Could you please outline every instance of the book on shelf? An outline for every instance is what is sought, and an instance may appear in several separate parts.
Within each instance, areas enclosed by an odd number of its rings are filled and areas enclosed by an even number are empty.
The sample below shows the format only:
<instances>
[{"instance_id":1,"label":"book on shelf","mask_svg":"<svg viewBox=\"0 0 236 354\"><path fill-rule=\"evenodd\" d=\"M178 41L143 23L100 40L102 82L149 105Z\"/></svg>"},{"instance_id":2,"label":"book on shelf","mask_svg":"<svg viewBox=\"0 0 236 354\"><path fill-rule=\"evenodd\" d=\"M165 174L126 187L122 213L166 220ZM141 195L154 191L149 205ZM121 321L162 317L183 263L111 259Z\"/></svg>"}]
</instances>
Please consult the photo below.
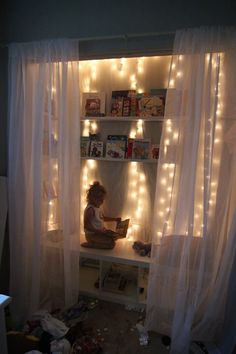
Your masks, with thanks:
<instances>
[{"instance_id":1,"label":"book on shelf","mask_svg":"<svg viewBox=\"0 0 236 354\"><path fill-rule=\"evenodd\" d=\"M158 117L163 117L164 115L165 106L166 94L166 89L151 89L150 92L146 92L142 93L136 95L136 115L138 116L145 117L149 117L153 116Z\"/></svg>"},{"instance_id":2,"label":"book on shelf","mask_svg":"<svg viewBox=\"0 0 236 354\"><path fill-rule=\"evenodd\" d=\"M84 92L82 98L82 108L83 116L88 117L101 117L105 116L105 92Z\"/></svg>"},{"instance_id":3,"label":"book on shelf","mask_svg":"<svg viewBox=\"0 0 236 354\"><path fill-rule=\"evenodd\" d=\"M109 158L117 158L124 159L126 154L127 142L127 136L125 135L109 135L107 136L106 149L106 157Z\"/></svg>"},{"instance_id":4,"label":"book on shelf","mask_svg":"<svg viewBox=\"0 0 236 354\"><path fill-rule=\"evenodd\" d=\"M103 141L100 141L92 140L90 144L90 156L93 157L103 157Z\"/></svg>"},{"instance_id":5,"label":"book on shelf","mask_svg":"<svg viewBox=\"0 0 236 354\"><path fill-rule=\"evenodd\" d=\"M111 116L118 116L116 117L125 116L135 116L136 114L136 91L134 90L120 90L118 91L112 91L111 106Z\"/></svg>"},{"instance_id":6,"label":"book on shelf","mask_svg":"<svg viewBox=\"0 0 236 354\"><path fill-rule=\"evenodd\" d=\"M132 158L132 154L133 146L134 138L128 138L127 147L127 152L126 157L128 158Z\"/></svg>"},{"instance_id":7,"label":"book on shelf","mask_svg":"<svg viewBox=\"0 0 236 354\"><path fill-rule=\"evenodd\" d=\"M89 131L89 137L90 141L94 140L99 141L100 139L100 133L90 133Z\"/></svg>"},{"instance_id":8,"label":"book on shelf","mask_svg":"<svg viewBox=\"0 0 236 354\"><path fill-rule=\"evenodd\" d=\"M159 151L160 147L159 144L152 144L151 147L151 158L154 159L158 159L159 157Z\"/></svg>"},{"instance_id":9,"label":"book on shelf","mask_svg":"<svg viewBox=\"0 0 236 354\"><path fill-rule=\"evenodd\" d=\"M132 158L135 159L149 159L150 157L150 146L151 144L150 139L134 139L132 153Z\"/></svg>"},{"instance_id":10,"label":"book on shelf","mask_svg":"<svg viewBox=\"0 0 236 354\"><path fill-rule=\"evenodd\" d=\"M80 147L81 157L85 157L89 156L90 148L90 137L87 137L81 136L80 143Z\"/></svg>"}]
</instances>

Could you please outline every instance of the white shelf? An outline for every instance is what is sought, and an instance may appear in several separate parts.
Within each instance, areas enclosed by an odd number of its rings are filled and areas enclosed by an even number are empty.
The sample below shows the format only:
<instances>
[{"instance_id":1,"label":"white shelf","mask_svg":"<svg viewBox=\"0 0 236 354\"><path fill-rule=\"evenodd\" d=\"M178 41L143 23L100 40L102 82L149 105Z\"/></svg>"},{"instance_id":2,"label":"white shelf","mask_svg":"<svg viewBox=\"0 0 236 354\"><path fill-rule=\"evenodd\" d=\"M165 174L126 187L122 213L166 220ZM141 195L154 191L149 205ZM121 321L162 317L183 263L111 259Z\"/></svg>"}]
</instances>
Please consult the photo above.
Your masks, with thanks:
<instances>
[{"instance_id":1,"label":"white shelf","mask_svg":"<svg viewBox=\"0 0 236 354\"><path fill-rule=\"evenodd\" d=\"M125 239L121 239L116 242L115 248L111 250L106 250L89 248L85 248L81 247L80 250L80 256L83 257L100 260L114 262L123 264L127 264L139 266L143 268L149 268L150 262L150 257L146 256L142 257L138 255L132 247L133 242ZM82 243L85 240L81 240Z\"/></svg>"},{"instance_id":2,"label":"white shelf","mask_svg":"<svg viewBox=\"0 0 236 354\"><path fill-rule=\"evenodd\" d=\"M158 161L158 159L130 159L126 158L122 159L118 158L114 158L98 157L92 157L87 156L89 157L81 157L82 160L97 160L104 161L121 162L135 162L152 163L157 163Z\"/></svg>"},{"instance_id":3,"label":"white shelf","mask_svg":"<svg viewBox=\"0 0 236 354\"><path fill-rule=\"evenodd\" d=\"M88 120L106 122L116 121L123 122L121 121L128 122L137 121L141 120L147 122L163 122L164 118L163 116L159 117L153 117L155 116L146 117L134 116L120 117L106 116L104 117L83 117L81 118L81 122L87 121Z\"/></svg>"},{"instance_id":4,"label":"white shelf","mask_svg":"<svg viewBox=\"0 0 236 354\"><path fill-rule=\"evenodd\" d=\"M97 269L91 268L87 266L80 266L80 293L86 295L91 295L91 294L97 297L99 296L99 289L94 286L95 282L98 280L99 274L99 270Z\"/></svg>"}]
</instances>

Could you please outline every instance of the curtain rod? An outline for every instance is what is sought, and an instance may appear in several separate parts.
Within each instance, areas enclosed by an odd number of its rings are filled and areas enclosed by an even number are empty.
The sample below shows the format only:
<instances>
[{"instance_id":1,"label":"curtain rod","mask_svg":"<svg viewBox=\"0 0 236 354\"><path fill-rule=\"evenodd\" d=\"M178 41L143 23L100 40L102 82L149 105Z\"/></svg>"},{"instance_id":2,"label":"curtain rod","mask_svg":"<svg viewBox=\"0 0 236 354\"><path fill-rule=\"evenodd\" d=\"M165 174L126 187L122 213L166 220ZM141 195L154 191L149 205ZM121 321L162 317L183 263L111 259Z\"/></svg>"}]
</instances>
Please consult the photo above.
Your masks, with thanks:
<instances>
[{"instance_id":1,"label":"curtain rod","mask_svg":"<svg viewBox=\"0 0 236 354\"><path fill-rule=\"evenodd\" d=\"M80 42L99 41L105 40L122 39L127 41L128 40L134 38L138 38L149 37L174 35L177 32L173 31L162 31L158 32L150 32L125 34L121 35L100 36L88 37L69 38L67 39L72 39L77 40ZM4 48L9 46L10 43L8 43L0 42L0 48ZM59 38L44 38L46 39L36 40L37 41L50 40L57 39ZM31 41L33 40L29 41L28 42L33 42ZM26 43L28 43L27 42L23 42Z\"/></svg>"},{"instance_id":2,"label":"curtain rod","mask_svg":"<svg viewBox=\"0 0 236 354\"><path fill-rule=\"evenodd\" d=\"M133 38L151 37L160 36L174 35L177 32L173 31L165 31L161 32L151 32L141 33L133 34L135 33L119 35L103 36L90 37L74 38L77 39L77 40L82 42L87 41L93 41L118 39L123 39L127 40Z\"/></svg>"}]
</instances>

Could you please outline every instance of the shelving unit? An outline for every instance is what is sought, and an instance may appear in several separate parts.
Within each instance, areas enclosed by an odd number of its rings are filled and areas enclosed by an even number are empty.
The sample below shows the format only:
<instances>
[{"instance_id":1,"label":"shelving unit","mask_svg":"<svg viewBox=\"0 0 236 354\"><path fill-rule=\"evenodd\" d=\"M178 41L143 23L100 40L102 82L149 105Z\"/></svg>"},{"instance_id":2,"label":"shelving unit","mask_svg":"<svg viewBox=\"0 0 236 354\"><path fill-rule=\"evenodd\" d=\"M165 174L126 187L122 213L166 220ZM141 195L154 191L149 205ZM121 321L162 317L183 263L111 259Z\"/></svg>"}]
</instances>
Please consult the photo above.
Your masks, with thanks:
<instances>
[{"instance_id":1,"label":"shelving unit","mask_svg":"<svg viewBox=\"0 0 236 354\"><path fill-rule=\"evenodd\" d=\"M148 273L150 258L146 256L144 257L139 256L132 248L132 242L125 240L118 240L116 247L112 250L104 250L81 248L80 253L80 293L83 295L97 297L101 299L139 307L145 306L146 295L147 291L147 276L145 282L142 273L144 272ZM108 273L111 267L119 271L121 275L127 281L122 292L117 289L109 289L109 286L104 286L104 280Z\"/></svg>"}]
</instances>

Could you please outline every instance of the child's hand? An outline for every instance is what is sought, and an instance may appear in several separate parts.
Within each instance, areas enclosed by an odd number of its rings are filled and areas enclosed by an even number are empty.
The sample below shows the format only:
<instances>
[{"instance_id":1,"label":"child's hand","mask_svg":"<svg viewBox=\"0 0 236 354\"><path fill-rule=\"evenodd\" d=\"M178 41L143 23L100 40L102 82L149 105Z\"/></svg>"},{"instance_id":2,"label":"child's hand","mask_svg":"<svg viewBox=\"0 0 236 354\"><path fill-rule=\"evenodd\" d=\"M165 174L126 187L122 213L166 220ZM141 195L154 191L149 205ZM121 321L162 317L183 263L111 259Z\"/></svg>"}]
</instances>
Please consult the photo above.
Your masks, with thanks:
<instances>
[{"instance_id":1,"label":"child's hand","mask_svg":"<svg viewBox=\"0 0 236 354\"><path fill-rule=\"evenodd\" d=\"M103 228L99 231L102 233L106 233L107 231L107 229L105 228Z\"/></svg>"}]
</instances>

